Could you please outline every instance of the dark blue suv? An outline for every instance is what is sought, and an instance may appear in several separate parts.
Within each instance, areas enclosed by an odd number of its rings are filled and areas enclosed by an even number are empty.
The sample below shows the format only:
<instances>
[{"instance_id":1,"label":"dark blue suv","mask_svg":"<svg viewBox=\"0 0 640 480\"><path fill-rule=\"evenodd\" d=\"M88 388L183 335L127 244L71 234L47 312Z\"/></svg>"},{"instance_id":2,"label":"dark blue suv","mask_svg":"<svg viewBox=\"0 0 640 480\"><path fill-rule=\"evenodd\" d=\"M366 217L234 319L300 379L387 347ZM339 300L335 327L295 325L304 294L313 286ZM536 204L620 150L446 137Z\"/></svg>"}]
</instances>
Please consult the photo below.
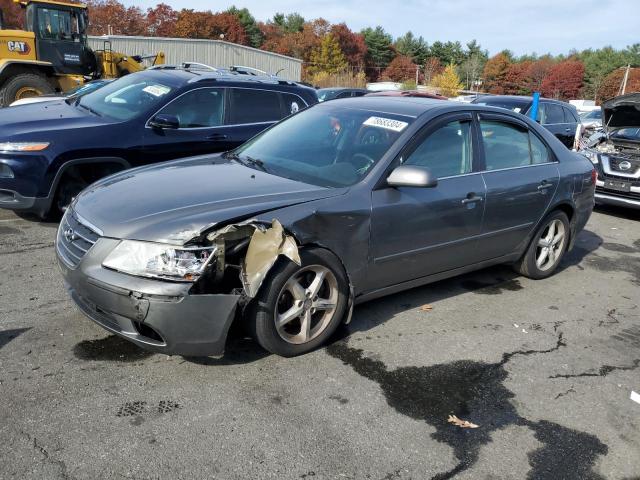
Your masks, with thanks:
<instances>
[{"instance_id":1,"label":"dark blue suv","mask_svg":"<svg viewBox=\"0 0 640 480\"><path fill-rule=\"evenodd\" d=\"M188 156L226 151L236 147L279 120L318 101L314 89L275 77L249 74L244 72L187 66L179 67L166 66L123 77L77 100L58 101L0 109L0 207L45 216L59 214L82 189L104 176L133 167Z\"/></svg>"}]
</instances>

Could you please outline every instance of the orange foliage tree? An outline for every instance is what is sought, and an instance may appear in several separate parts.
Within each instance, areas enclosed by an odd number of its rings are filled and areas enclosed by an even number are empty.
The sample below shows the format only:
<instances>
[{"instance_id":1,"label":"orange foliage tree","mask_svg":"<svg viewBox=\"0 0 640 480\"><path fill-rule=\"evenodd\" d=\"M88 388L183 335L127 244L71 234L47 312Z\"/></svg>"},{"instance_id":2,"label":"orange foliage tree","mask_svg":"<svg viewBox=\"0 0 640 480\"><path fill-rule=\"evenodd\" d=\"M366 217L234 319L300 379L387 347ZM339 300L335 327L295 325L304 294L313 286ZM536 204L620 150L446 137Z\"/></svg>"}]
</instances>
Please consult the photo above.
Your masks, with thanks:
<instances>
[{"instance_id":1,"label":"orange foliage tree","mask_svg":"<svg viewBox=\"0 0 640 480\"><path fill-rule=\"evenodd\" d=\"M562 99L573 99L577 98L583 85L584 71L584 66L582 62L578 60L566 60L552 66L542 84L542 94L548 97Z\"/></svg>"}]
</instances>

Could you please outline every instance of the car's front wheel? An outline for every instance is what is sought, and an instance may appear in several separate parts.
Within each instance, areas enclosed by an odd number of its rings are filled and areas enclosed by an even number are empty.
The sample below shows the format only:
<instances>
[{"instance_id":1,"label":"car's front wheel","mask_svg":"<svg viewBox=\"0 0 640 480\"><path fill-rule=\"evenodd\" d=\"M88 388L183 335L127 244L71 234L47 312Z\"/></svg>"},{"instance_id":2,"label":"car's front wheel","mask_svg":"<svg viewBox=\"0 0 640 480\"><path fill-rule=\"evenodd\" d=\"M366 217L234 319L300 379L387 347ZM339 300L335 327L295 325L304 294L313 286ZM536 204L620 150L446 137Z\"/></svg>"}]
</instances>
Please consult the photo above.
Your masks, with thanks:
<instances>
[{"instance_id":1,"label":"car's front wheel","mask_svg":"<svg viewBox=\"0 0 640 480\"><path fill-rule=\"evenodd\" d=\"M536 232L530 245L527 251L520 261L516 266L518 272L532 279L543 279L553 274L560 263L568 246L570 233L569 221L566 214L561 211L554 211L545 218Z\"/></svg>"},{"instance_id":2,"label":"car's front wheel","mask_svg":"<svg viewBox=\"0 0 640 480\"><path fill-rule=\"evenodd\" d=\"M332 335L343 319L347 309L349 288L346 276L339 260L327 250L313 248L300 250L301 266L289 261L277 264L266 279L253 305L250 320L253 333L258 343L267 350L278 355L289 357L304 354L320 346Z\"/></svg>"}]
</instances>

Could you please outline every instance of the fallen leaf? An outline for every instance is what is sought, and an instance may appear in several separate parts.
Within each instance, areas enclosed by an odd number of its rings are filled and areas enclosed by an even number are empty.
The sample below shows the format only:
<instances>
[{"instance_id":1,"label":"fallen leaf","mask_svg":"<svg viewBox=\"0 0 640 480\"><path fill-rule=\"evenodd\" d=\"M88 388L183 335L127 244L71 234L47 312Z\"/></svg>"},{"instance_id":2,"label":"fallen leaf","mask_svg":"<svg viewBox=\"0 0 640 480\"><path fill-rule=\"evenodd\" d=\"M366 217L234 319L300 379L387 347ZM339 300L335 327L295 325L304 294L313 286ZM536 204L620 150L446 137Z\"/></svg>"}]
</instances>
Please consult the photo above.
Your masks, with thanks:
<instances>
[{"instance_id":1,"label":"fallen leaf","mask_svg":"<svg viewBox=\"0 0 640 480\"><path fill-rule=\"evenodd\" d=\"M471 429L479 428L479 426L468 421L459 419L457 416L453 415L449 415L448 419L447 421L461 428L473 428Z\"/></svg>"},{"instance_id":2,"label":"fallen leaf","mask_svg":"<svg viewBox=\"0 0 640 480\"><path fill-rule=\"evenodd\" d=\"M428 304L424 304L426 305L422 305L420 308L421 311L432 311L433 308L432 305Z\"/></svg>"}]
</instances>

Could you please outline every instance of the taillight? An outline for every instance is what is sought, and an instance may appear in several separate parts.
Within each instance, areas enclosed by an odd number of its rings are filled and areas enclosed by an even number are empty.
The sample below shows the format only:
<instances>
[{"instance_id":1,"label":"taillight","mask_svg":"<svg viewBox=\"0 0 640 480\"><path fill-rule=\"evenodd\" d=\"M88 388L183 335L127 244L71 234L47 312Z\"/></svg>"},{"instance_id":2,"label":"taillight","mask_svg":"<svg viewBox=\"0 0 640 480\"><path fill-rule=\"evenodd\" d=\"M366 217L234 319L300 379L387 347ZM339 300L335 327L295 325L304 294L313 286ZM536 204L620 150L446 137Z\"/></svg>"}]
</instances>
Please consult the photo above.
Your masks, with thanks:
<instances>
[{"instance_id":1,"label":"taillight","mask_svg":"<svg viewBox=\"0 0 640 480\"><path fill-rule=\"evenodd\" d=\"M598 176L597 170L594 168L591 173L591 179L592 185L596 185L596 183Z\"/></svg>"}]
</instances>

